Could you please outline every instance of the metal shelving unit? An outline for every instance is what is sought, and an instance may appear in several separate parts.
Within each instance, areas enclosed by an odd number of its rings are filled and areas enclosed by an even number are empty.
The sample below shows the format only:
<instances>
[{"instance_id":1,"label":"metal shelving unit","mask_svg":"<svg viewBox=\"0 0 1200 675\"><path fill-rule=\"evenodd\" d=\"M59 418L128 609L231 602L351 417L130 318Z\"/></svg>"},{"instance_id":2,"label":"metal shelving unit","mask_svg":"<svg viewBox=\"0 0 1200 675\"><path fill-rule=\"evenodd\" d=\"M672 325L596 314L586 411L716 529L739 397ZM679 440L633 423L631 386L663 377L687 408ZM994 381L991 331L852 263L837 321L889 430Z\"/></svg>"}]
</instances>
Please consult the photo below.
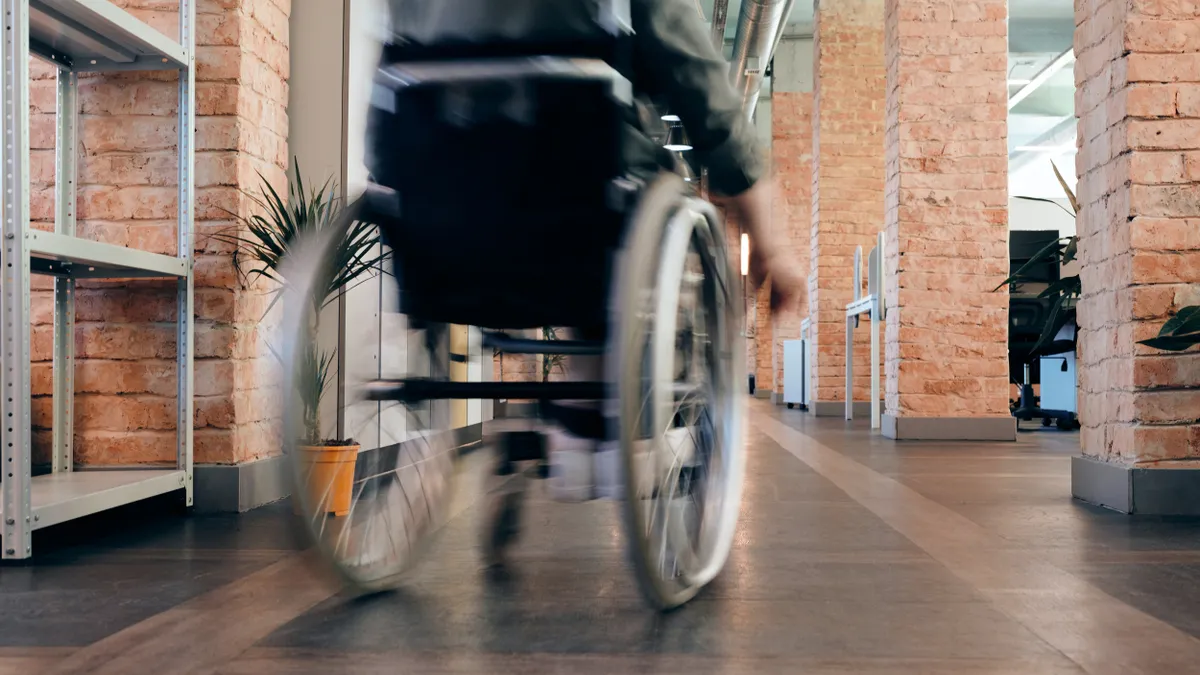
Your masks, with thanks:
<instances>
[{"instance_id":1,"label":"metal shelving unit","mask_svg":"<svg viewBox=\"0 0 1200 675\"><path fill-rule=\"evenodd\" d=\"M170 39L106 0L2 0L5 27L0 84L2 95L0 161L2 179L3 245L0 249L0 514L3 525L0 549L5 560L31 557L31 531L164 493L184 489L188 506L192 505L193 273L194 52L195 0L180 0L179 42ZM84 278L174 278L178 285L178 436L175 468L74 471L72 450L74 381L74 280ZM152 70L179 70L178 256L166 256L75 237L77 120L77 73L91 71ZM55 232L34 231L29 224L30 155L29 138L29 54L35 54L58 66ZM31 476L30 274L55 276L52 472L46 476Z\"/></svg>"}]
</instances>

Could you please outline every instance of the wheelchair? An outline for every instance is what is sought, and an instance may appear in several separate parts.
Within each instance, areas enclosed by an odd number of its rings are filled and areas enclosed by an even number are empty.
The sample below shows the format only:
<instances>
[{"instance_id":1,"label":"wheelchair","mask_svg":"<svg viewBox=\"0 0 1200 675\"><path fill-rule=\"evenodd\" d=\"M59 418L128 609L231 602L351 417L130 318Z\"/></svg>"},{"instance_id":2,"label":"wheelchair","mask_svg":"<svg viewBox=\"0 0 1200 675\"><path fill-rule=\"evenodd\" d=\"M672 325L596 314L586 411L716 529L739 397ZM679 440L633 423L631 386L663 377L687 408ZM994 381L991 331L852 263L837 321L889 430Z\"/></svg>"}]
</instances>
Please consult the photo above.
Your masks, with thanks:
<instances>
[{"instance_id":1,"label":"wheelchair","mask_svg":"<svg viewBox=\"0 0 1200 675\"><path fill-rule=\"evenodd\" d=\"M331 515L324 496L308 497L312 469L289 447L301 519L327 561L353 586L368 592L396 587L479 485L455 489L464 480L463 457L450 424L450 400L600 401L595 433L619 444L622 495L619 499L631 561L648 604L665 611L685 603L720 572L729 556L740 506L744 468L742 376L744 365L738 279L730 265L725 234L718 213L671 171L640 175L624 165L620 149L632 104L632 89L620 70L580 40L566 44L512 48L387 46L376 77L369 123L371 184L335 224L294 245L285 269L283 339L285 425L297 425L306 401L300 382L313 371L320 291L343 283L350 242L377 232L391 253L381 302L388 308L382 339L402 346L366 375L346 376L343 405L369 408L392 433L354 457L352 499L344 515ZM602 381L466 382L450 376L449 325L472 325L485 332L485 349L526 354L604 355ZM545 460L542 447L500 444L496 474L510 474L520 462ZM513 336L511 332L546 326L570 328L602 339L534 340ZM486 547L509 537L515 510L503 508L484 538Z\"/></svg>"}]
</instances>

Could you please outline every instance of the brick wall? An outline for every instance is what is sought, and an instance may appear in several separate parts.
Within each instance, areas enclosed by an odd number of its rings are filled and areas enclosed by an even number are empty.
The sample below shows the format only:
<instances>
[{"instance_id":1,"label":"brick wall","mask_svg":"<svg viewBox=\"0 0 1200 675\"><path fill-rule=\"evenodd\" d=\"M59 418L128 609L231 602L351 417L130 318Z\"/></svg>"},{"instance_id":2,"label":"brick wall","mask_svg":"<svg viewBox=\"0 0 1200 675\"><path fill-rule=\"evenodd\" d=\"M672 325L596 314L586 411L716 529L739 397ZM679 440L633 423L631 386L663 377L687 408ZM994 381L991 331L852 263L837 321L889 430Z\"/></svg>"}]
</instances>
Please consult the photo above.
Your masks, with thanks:
<instances>
[{"instance_id":1,"label":"brick wall","mask_svg":"<svg viewBox=\"0 0 1200 675\"><path fill-rule=\"evenodd\" d=\"M264 286L244 287L235 273L229 247L212 240L211 234L237 226L233 214L246 216L254 207L243 191L257 190L259 171L278 186L283 184L287 155L288 0L201 0L197 14L195 272L195 462L236 463L279 452L272 422L279 393L271 385L275 367L264 344L271 321L261 321L269 299ZM175 287L172 282L81 282L77 296L75 461L84 465L173 462L175 453ZM177 75L158 72L82 76L80 88L78 236L166 254L176 254ZM36 221L53 221L53 70L38 67L31 124L35 168L31 210ZM51 297L40 289L35 300L34 354L35 434L41 447L49 446ZM172 38L178 37L177 5L153 0L129 0L116 3Z\"/></svg>"},{"instance_id":2,"label":"brick wall","mask_svg":"<svg viewBox=\"0 0 1200 675\"><path fill-rule=\"evenodd\" d=\"M757 290L752 300L752 311L755 325L751 347L753 354L754 367L753 371L756 377L756 390L761 389L768 392L773 390L774 382L774 360L773 356L774 336L774 329L770 307L770 284L765 284Z\"/></svg>"},{"instance_id":3,"label":"brick wall","mask_svg":"<svg viewBox=\"0 0 1200 675\"><path fill-rule=\"evenodd\" d=\"M845 307L853 298L853 259L856 246L862 245L865 259L883 225L884 168L883 149L885 77L883 50L883 0L845 0L820 4L816 14L814 46L815 76L813 114L813 162L810 303L816 345L815 398L820 402L844 400L845 334ZM855 400L869 400L869 332L860 329L855 341Z\"/></svg>"},{"instance_id":4,"label":"brick wall","mask_svg":"<svg viewBox=\"0 0 1200 675\"><path fill-rule=\"evenodd\" d=\"M887 242L886 411L897 416L987 417L1008 415L1007 293L993 291L1007 275L1007 7L1004 0L973 0L947 4L936 0L886 0L887 92Z\"/></svg>"},{"instance_id":5,"label":"brick wall","mask_svg":"<svg viewBox=\"0 0 1200 675\"><path fill-rule=\"evenodd\" d=\"M1195 424L1200 403L1200 355L1164 353L1135 344L1155 334L1166 319L1182 306L1200 304L1200 151L1200 19L1193 5L1153 0L1125 2L1087 0L1076 3L1076 110L1079 118L1078 193L1081 204L1079 227L1084 297L1080 303L1079 370L1083 454L1114 462L1145 464L1200 457L1200 425Z\"/></svg>"},{"instance_id":6,"label":"brick wall","mask_svg":"<svg viewBox=\"0 0 1200 675\"><path fill-rule=\"evenodd\" d=\"M777 92L772 93L772 164L777 185L772 204L772 227L782 232L781 241L786 242L802 269L810 269L811 240L813 137L812 117L813 95L809 92ZM782 344L784 340L799 339L801 324L807 308L802 306L787 308L774 316L771 357L774 379L774 391L783 394L783 367Z\"/></svg>"}]
</instances>

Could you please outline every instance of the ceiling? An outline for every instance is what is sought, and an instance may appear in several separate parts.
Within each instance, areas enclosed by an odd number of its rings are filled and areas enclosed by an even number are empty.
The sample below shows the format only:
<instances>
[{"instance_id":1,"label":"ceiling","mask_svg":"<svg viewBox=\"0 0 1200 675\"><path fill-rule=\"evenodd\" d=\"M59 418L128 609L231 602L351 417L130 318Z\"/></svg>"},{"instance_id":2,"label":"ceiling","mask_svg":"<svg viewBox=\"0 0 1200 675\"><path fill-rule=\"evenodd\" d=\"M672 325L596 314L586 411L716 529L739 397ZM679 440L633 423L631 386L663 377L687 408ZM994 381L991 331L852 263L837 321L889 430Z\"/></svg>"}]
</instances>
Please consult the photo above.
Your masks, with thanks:
<instances>
[{"instance_id":1,"label":"ceiling","mask_svg":"<svg viewBox=\"0 0 1200 675\"><path fill-rule=\"evenodd\" d=\"M1050 163L1057 164L1072 185L1075 137L1073 64L1069 56L1056 64L1057 59L1072 48L1074 24L1073 0L1009 0L1009 92L1011 97L1036 78L1042 81L1010 109L1008 135L1011 165L1010 174L1010 192L1015 195L1055 198L1062 196ZM789 21L788 34L811 35L814 17L814 0L797 0ZM725 39L730 42L734 39L741 0L729 0ZM707 19L711 17L713 0L692 0ZM1049 77L1037 78L1038 74L1054 63L1060 68Z\"/></svg>"}]
</instances>

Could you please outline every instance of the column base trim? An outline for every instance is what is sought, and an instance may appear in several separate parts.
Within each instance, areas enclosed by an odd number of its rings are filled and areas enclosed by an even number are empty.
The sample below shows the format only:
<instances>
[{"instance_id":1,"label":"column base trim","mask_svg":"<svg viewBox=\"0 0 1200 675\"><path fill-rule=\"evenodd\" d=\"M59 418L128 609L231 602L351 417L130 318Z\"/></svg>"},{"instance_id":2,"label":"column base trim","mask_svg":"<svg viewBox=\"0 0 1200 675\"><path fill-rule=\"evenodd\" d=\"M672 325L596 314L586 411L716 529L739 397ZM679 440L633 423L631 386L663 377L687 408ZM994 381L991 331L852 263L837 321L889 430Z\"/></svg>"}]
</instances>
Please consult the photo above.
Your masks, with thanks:
<instances>
[{"instance_id":1,"label":"column base trim","mask_svg":"<svg viewBox=\"0 0 1200 675\"><path fill-rule=\"evenodd\" d=\"M809 413L819 417L834 417L845 418L845 405L844 401L818 401L813 403L809 407ZM855 418L865 418L869 419L871 412L871 406L869 401L855 401L853 405L853 411Z\"/></svg>"},{"instance_id":2,"label":"column base trim","mask_svg":"<svg viewBox=\"0 0 1200 675\"><path fill-rule=\"evenodd\" d=\"M1079 500L1126 514L1151 515L1200 515L1200 466L1193 468L1178 467L1152 468L1115 464L1080 455L1071 458L1072 495Z\"/></svg>"},{"instance_id":3,"label":"column base trim","mask_svg":"<svg viewBox=\"0 0 1200 675\"><path fill-rule=\"evenodd\" d=\"M194 511L198 513L239 513L288 498L292 486L285 457L280 455L236 465L195 465L193 469L193 497Z\"/></svg>"},{"instance_id":4,"label":"column base trim","mask_svg":"<svg viewBox=\"0 0 1200 675\"><path fill-rule=\"evenodd\" d=\"M193 469L193 506L195 513L241 513L285 499L291 495L292 479L288 474L289 468L285 457L281 455L236 465L195 465ZM451 431L454 445L461 448L464 453L470 448L464 446L477 446L483 437L483 424L474 424Z\"/></svg>"},{"instance_id":5,"label":"column base trim","mask_svg":"<svg viewBox=\"0 0 1200 675\"><path fill-rule=\"evenodd\" d=\"M913 440L994 441L1011 442L1016 440L1017 428L1016 419L1011 417L987 417L983 418L953 417L924 418L920 417L900 417L884 414L881 421L881 432L884 437L895 440Z\"/></svg>"},{"instance_id":6,"label":"column base trim","mask_svg":"<svg viewBox=\"0 0 1200 675\"><path fill-rule=\"evenodd\" d=\"M774 392L767 389L756 388L753 396L757 399L770 399L774 396Z\"/></svg>"}]
</instances>

